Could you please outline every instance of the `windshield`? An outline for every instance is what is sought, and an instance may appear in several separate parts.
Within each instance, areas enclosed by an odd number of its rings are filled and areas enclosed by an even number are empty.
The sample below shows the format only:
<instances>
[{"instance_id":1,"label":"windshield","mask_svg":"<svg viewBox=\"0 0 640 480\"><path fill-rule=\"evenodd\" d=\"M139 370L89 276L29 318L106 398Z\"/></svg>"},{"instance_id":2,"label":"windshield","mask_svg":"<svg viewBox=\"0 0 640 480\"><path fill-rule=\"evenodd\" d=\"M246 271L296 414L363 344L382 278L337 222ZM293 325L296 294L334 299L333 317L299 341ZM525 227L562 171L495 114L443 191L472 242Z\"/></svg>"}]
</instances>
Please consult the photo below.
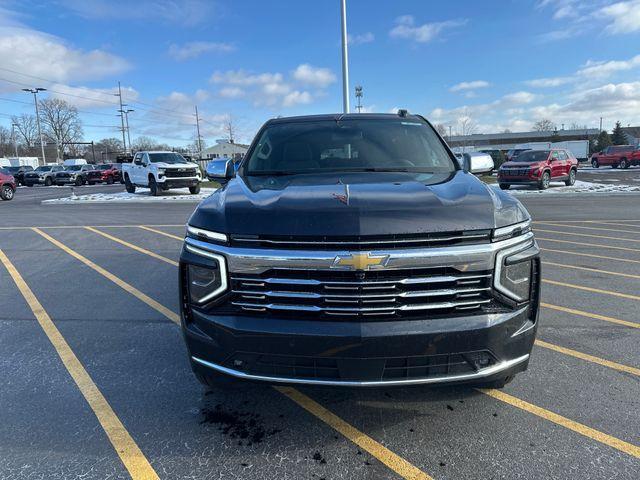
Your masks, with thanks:
<instances>
[{"instance_id":1,"label":"windshield","mask_svg":"<svg viewBox=\"0 0 640 480\"><path fill-rule=\"evenodd\" d=\"M38 172L46 172L51 171L52 167L50 166L39 166L41 167L37 167L36 170Z\"/></svg>"},{"instance_id":2,"label":"windshield","mask_svg":"<svg viewBox=\"0 0 640 480\"><path fill-rule=\"evenodd\" d=\"M8 170L8 168L0 168L0 174L9 175L11 175L11 171Z\"/></svg>"},{"instance_id":3,"label":"windshield","mask_svg":"<svg viewBox=\"0 0 640 480\"><path fill-rule=\"evenodd\" d=\"M151 163L157 163L178 164L182 164L187 162L181 155L171 152L167 153L152 153L148 154Z\"/></svg>"},{"instance_id":4,"label":"windshield","mask_svg":"<svg viewBox=\"0 0 640 480\"><path fill-rule=\"evenodd\" d=\"M83 166L77 165L73 166L67 166L65 169L65 170L70 171L80 171L82 167Z\"/></svg>"},{"instance_id":5,"label":"windshield","mask_svg":"<svg viewBox=\"0 0 640 480\"><path fill-rule=\"evenodd\" d=\"M547 160L550 152L548 150L544 151L525 151L521 153L517 156L517 162L528 163L534 163L543 161Z\"/></svg>"},{"instance_id":6,"label":"windshield","mask_svg":"<svg viewBox=\"0 0 640 480\"><path fill-rule=\"evenodd\" d=\"M111 165L105 164L107 165L98 165L94 168L97 170L107 170L111 169Z\"/></svg>"},{"instance_id":7,"label":"windshield","mask_svg":"<svg viewBox=\"0 0 640 480\"><path fill-rule=\"evenodd\" d=\"M3 169L7 172L11 172L11 173L19 171L21 167L6 167Z\"/></svg>"},{"instance_id":8,"label":"windshield","mask_svg":"<svg viewBox=\"0 0 640 480\"><path fill-rule=\"evenodd\" d=\"M350 120L339 121L329 120L306 122L293 122L273 125L264 130L246 165L248 175L290 174L347 171L405 171L427 173L449 173L454 171L455 167L445 148L433 130L425 123L409 119L369 120Z\"/></svg>"}]
</instances>

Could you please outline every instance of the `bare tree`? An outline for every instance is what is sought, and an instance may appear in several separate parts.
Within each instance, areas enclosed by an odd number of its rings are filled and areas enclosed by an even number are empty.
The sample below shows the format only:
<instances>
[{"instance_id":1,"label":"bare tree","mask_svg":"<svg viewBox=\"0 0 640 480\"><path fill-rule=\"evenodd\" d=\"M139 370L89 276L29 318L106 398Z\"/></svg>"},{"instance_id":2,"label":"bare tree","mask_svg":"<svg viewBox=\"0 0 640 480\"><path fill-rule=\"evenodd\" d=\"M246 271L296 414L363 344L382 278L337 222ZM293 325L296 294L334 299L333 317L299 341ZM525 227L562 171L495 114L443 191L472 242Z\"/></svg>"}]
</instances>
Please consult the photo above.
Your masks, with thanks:
<instances>
[{"instance_id":1,"label":"bare tree","mask_svg":"<svg viewBox=\"0 0 640 480\"><path fill-rule=\"evenodd\" d=\"M13 144L10 130L3 126L0 126L0 157L4 156L8 156L12 155L14 150L13 148Z\"/></svg>"},{"instance_id":2,"label":"bare tree","mask_svg":"<svg viewBox=\"0 0 640 480\"><path fill-rule=\"evenodd\" d=\"M19 116L12 116L11 119L12 123L16 125L15 130L18 143L22 144L25 148L30 148L39 143L37 124L35 115L23 114Z\"/></svg>"},{"instance_id":3,"label":"bare tree","mask_svg":"<svg viewBox=\"0 0 640 480\"><path fill-rule=\"evenodd\" d=\"M154 150L158 149L159 145L158 141L150 137L146 136L139 136L133 143L132 151L149 150Z\"/></svg>"},{"instance_id":4,"label":"bare tree","mask_svg":"<svg viewBox=\"0 0 640 480\"><path fill-rule=\"evenodd\" d=\"M513 133L512 132L509 128L505 128L502 133L507 134Z\"/></svg>"},{"instance_id":5,"label":"bare tree","mask_svg":"<svg viewBox=\"0 0 640 480\"><path fill-rule=\"evenodd\" d=\"M438 124L434 126L436 130L442 137L447 137L447 128L442 124Z\"/></svg>"},{"instance_id":6,"label":"bare tree","mask_svg":"<svg viewBox=\"0 0 640 480\"><path fill-rule=\"evenodd\" d=\"M573 122L569 127L569 129L574 130L586 130L588 129L587 125L583 124L580 124L576 122Z\"/></svg>"},{"instance_id":7,"label":"bare tree","mask_svg":"<svg viewBox=\"0 0 640 480\"><path fill-rule=\"evenodd\" d=\"M77 109L64 100L53 98L49 98L40 101L41 122L46 136L56 143L60 149L60 157L62 157L64 150L64 143L81 141L83 136L83 131L81 122L79 118Z\"/></svg>"},{"instance_id":8,"label":"bare tree","mask_svg":"<svg viewBox=\"0 0 640 480\"><path fill-rule=\"evenodd\" d=\"M467 112L463 112L463 114L459 117L457 121L458 125L458 134L462 136L467 136L472 135L477 132L477 125L475 122Z\"/></svg>"},{"instance_id":9,"label":"bare tree","mask_svg":"<svg viewBox=\"0 0 640 480\"><path fill-rule=\"evenodd\" d=\"M538 121L532 126L532 131L544 132L548 132L552 131L556 129L556 124L550 120L548 119L542 119Z\"/></svg>"}]
</instances>

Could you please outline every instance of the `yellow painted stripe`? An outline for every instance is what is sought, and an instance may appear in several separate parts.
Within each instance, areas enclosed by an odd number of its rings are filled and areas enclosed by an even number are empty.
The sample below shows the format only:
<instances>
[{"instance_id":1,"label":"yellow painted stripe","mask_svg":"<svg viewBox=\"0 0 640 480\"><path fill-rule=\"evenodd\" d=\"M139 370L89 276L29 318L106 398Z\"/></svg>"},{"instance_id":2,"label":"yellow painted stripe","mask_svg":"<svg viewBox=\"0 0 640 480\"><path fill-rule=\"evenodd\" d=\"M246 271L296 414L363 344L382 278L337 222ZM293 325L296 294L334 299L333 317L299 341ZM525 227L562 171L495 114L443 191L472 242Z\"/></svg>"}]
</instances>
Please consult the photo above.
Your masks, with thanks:
<instances>
[{"instance_id":1,"label":"yellow painted stripe","mask_svg":"<svg viewBox=\"0 0 640 480\"><path fill-rule=\"evenodd\" d=\"M553 285L566 287L596 293L618 297L627 299L636 300L640 301L640 296L633 295L624 293L589 287L561 282L545 279L541 282Z\"/></svg>"},{"instance_id":2,"label":"yellow painted stripe","mask_svg":"<svg viewBox=\"0 0 640 480\"><path fill-rule=\"evenodd\" d=\"M545 308L563 312L575 315L609 322L633 328L640 328L640 323L633 322L588 312L583 311L566 307L559 306L547 303L542 302L540 305Z\"/></svg>"},{"instance_id":3,"label":"yellow painted stripe","mask_svg":"<svg viewBox=\"0 0 640 480\"><path fill-rule=\"evenodd\" d=\"M96 228L136 228L140 225L52 225L50 226L18 226L0 227L0 230L31 230L32 228L47 229L73 229L84 228L88 226ZM184 227L184 225L174 224L163 224L159 225L148 225L151 227Z\"/></svg>"},{"instance_id":4,"label":"yellow painted stripe","mask_svg":"<svg viewBox=\"0 0 640 480\"><path fill-rule=\"evenodd\" d=\"M174 266L178 266L178 262L176 262L168 258L138 246L130 243L117 237L111 235L101 231L93 227L85 227L85 229L100 235L104 237L141 253L145 254L169 264Z\"/></svg>"},{"instance_id":5,"label":"yellow painted stripe","mask_svg":"<svg viewBox=\"0 0 640 480\"><path fill-rule=\"evenodd\" d=\"M542 232L563 235L575 236L596 238L619 241L636 243L640 242L640 239L632 239L620 237L616 237L583 233L568 232L552 230L541 229L535 228L535 232Z\"/></svg>"},{"instance_id":6,"label":"yellow painted stripe","mask_svg":"<svg viewBox=\"0 0 640 480\"><path fill-rule=\"evenodd\" d=\"M601 231L615 232L630 233L640 233L640 231L636 230L615 229L594 227L580 226L572 224L568 224L548 222L537 222L540 224L551 226L564 227L576 229L583 229Z\"/></svg>"},{"instance_id":7,"label":"yellow painted stripe","mask_svg":"<svg viewBox=\"0 0 640 480\"><path fill-rule=\"evenodd\" d=\"M139 228L158 234L174 239L180 241L184 241L184 237L182 237L158 230L157 229L146 226L141 225Z\"/></svg>"},{"instance_id":8,"label":"yellow painted stripe","mask_svg":"<svg viewBox=\"0 0 640 480\"><path fill-rule=\"evenodd\" d=\"M543 265L547 265L559 267L593 272L615 276L618 276L635 279L640 279L640 275L629 274L598 269L596 268L585 267L573 265L560 264L555 262L543 261Z\"/></svg>"},{"instance_id":9,"label":"yellow painted stripe","mask_svg":"<svg viewBox=\"0 0 640 480\"><path fill-rule=\"evenodd\" d=\"M570 356L616 370L632 374L640 377L640 369L633 367L621 364L597 357L564 347L549 343L539 339L535 339L535 345L561 353Z\"/></svg>"},{"instance_id":10,"label":"yellow painted stripe","mask_svg":"<svg viewBox=\"0 0 640 480\"><path fill-rule=\"evenodd\" d=\"M20 274L4 253L0 249L0 261L6 268L46 335L58 354L65 367L94 413L116 452L131 476L135 480L150 480L159 478L151 465L107 401L49 316L33 292Z\"/></svg>"},{"instance_id":11,"label":"yellow painted stripe","mask_svg":"<svg viewBox=\"0 0 640 480\"><path fill-rule=\"evenodd\" d=\"M416 467L381 444L357 429L331 412L321 405L296 389L288 387L274 387L280 392L289 398L297 404L341 434L349 440L376 458L404 479L417 480L427 480L432 478L421 470Z\"/></svg>"},{"instance_id":12,"label":"yellow painted stripe","mask_svg":"<svg viewBox=\"0 0 640 480\"><path fill-rule=\"evenodd\" d=\"M546 222L563 223L593 223L598 224L596 223L617 222L640 222L640 220L632 219L608 219L604 220L536 220L531 223L542 223Z\"/></svg>"},{"instance_id":13,"label":"yellow painted stripe","mask_svg":"<svg viewBox=\"0 0 640 480\"><path fill-rule=\"evenodd\" d=\"M640 260L634 260L608 256L592 254L585 253L579 252L574 252L563 250L552 249L546 248L540 248L541 251L545 251L570 255L579 256L609 260L619 261L627 263L640 263Z\"/></svg>"},{"instance_id":14,"label":"yellow painted stripe","mask_svg":"<svg viewBox=\"0 0 640 480\"><path fill-rule=\"evenodd\" d=\"M636 458L640 458L640 447L624 441L574 421L555 413L498 390L492 389L477 389L483 393L498 400L566 428L586 437L623 452Z\"/></svg>"},{"instance_id":15,"label":"yellow painted stripe","mask_svg":"<svg viewBox=\"0 0 640 480\"><path fill-rule=\"evenodd\" d=\"M640 224L628 223L621 223L603 222L599 222L599 224L606 225L622 226L631 227L631 226L636 227L640 227Z\"/></svg>"},{"instance_id":16,"label":"yellow painted stripe","mask_svg":"<svg viewBox=\"0 0 640 480\"><path fill-rule=\"evenodd\" d=\"M148 296L136 288L85 257L71 249L62 243L36 227L31 229L52 243L56 246L92 269L137 298L176 324L180 324L180 317L175 313L163 305Z\"/></svg>"},{"instance_id":17,"label":"yellow painted stripe","mask_svg":"<svg viewBox=\"0 0 640 480\"><path fill-rule=\"evenodd\" d=\"M623 247L609 245L599 244L595 244L583 242L579 242L566 240L555 239L536 236L536 241L545 241L575 245L601 248L607 250L611 250L611 249L624 251L635 252L640 252L640 249L635 248Z\"/></svg>"}]
</instances>

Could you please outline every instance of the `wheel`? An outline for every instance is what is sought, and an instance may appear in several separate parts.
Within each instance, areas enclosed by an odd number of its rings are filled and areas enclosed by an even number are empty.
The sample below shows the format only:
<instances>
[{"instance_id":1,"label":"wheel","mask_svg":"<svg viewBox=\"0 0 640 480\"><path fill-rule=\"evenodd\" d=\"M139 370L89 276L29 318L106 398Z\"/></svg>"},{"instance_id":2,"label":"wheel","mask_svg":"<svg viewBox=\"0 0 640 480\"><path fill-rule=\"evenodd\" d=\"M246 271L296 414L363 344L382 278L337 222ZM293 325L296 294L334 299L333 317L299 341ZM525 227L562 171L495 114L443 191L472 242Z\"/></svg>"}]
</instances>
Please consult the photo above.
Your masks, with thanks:
<instances>
[{"instance_id":1,"label":"wheel","mask_svg":"<svg viewBox=\"0 0 640 480\"><path fill-rule=\"evenodd\" d=\"M569 174L569 178L565 181L565 185L568 186L572 186L575 184L576 178L576 171L575 169L571 169Z\"/></svg>"},{"instance_id":2,"label":"wheel","mask_svg":"<svg viewBox=\"0 0 640 480\"><path fill-rule=\"evenodd\" d=\"M153 196L158 196L159 190L155 177L151 176L149 178L149 183L150 195Z\"/></svg>"},{"instance_id":3,"label":"wheel","mask_svg":"<svg viewBox=\"0 0 640 480\"><path fill-rule=\"evenodd\" d=\"M611 167L612 169L616 169L618 168L618 164L612 164Z\"/></svg>"},{"instance_id":4,"label":"wheel","mask_svg":"<svg viewBox=\"0 0 640 480\"><path fill-rule=\"evenodd\" d=\"M30 188L31 188L35 185L31 183L30 183L26 183L25 185Z\"/></svg>"},{"instance_id":5,"label":"wheel","mask_svg":"<svg viewBox=\"0 0 640 480\"><path fill-rule=\"evenodd\" d=\"M51 177L47 177L44 182L44 185L49 187L50 186L53 184L53 181Z\"/></svg>"},{"instance_id":6,"label":"wheel","mask_svg":"<svg viewBox=\"0 0 640 480\"><path fill-rule=\"evenodd\" d=\"M189 188L190 193L195 195L200 193L200 188L201 188L199 184L198 185L190 187Z\"/></svg>"},{"instance_id":7,"label":"wheel","mask_svg":"<svg viewBox=\"0 0 640 480\"><path fill-rule=\"evenodd\" d=\"M0 190L0 198L5 201L7 201L12 200L14 196L14 192L13 188L9 185L4 185Z\"/></svg>"},{"instance_id":8,"label":"wheel","mask_svg":"<svg viewBox=\"0 0 640 480\"><path fill-rule=\"evenodd\" d=\"M499 184L500 189L503 190L508 190L510 188L510 184L506 184L500 183L502 184Z\"/></svg>"},{"instance_id":9,"label":"wheel","mask_svg":"<svg viewBox=\"0 0 640 480\"><path fill-rule=\"evenodd\" d=\"M64 186L64 183L56 183L57 186Z\"/></svg>"},{"instance_id":10,"label":"wheel","mask_svg":"<svg viewBox=\"0 0 640 480\"><path fill-rule=\"evenodd\" d=\"M130 182L130 180L128 176L126 176L124 182L126 191L131 194L135 193L136 189L136 186Z\"/></svg>"},{"instance_id":11,"label":"wheel","mask_svg":"<svg viewBox=\"0 0 640 480\"><path fill-rule=\"evenodd\" d=\"M544 172L540 181L539 182L538 187L540 190L544 190L548 188L550 183L550 174L548 171Z\"/></svg>"},{"instance_id":12,"label":"wheel","mask_svg":"<svg viewBox=\"0 0 640 480\"><path fill-rule=\"evenodd\" d=\"M107 186L108 185L112 185L114 182L114 180L112 176L109 176L106 181Z\"/></svg>"},{"instance_id":13,"label":"wheel","mask_svg":"<svg viewBox=\"0 0 640 480\"><path fill-rule=\"evenodd\" d=\"M92 186L95 185L95 182L93 182L89 181L88 184L88 185Z\"/></svg>"},{"instance_id":14,"label":"wheel","mask_svg":"<svg viewBox=\"0 0 640 480\"><path fill-rule=\"evenodd\" d=\"M619 167L623 169L628 169L630 165L629 164L626 158L622 158L619 163Z\"/></svg>"},{"instance_id":15,"label":"wheel","mask_svg":"<svg viewBox=\"0 0 640 480\"><path fill-rule=\"evenodd\" d=\"M478 383L477 387L481 388L494 389L500 389L508 384L514 379L515 375L511 375L506 377L499 379L491 381Z\"/></svg>"},{"instance_id":16,"label":"wheel","mask_svg":"<svg viewBox=\"0 0 640 480\"><path fill-rule=\"evenodd\" d=\"M77 177L79 178L76 178L75 183L74 181L75 186L81 186L83 183L83 179L81 177Z\"/></svg>"},{"instance_id":17,"label":"wheel","mask_svg":"<svg viewBox=\"0 0 640 480\"><path fill-rule=\"evenodd\" d=\"M599 168L599 163L597 158L593 159L592 159L591 163L593 168Z\"/></svg>"}]
</instances>

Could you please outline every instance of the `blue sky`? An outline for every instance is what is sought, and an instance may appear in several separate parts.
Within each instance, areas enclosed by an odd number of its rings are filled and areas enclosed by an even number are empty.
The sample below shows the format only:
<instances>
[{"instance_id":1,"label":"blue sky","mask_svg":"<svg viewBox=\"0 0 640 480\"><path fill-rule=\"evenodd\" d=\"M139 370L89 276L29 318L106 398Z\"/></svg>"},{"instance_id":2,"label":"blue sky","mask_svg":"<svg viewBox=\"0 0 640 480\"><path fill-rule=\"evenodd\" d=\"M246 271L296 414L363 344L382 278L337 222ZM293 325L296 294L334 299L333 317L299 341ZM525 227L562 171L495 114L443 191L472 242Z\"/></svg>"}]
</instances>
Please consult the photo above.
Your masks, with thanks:
<instances>
[{"instance_id":1,"label":"blue sky","mask_svg":"<svg viewBox=\"0 0 640 480\"><path fill-rule=\"evenodd\" d=\"M209 144L222 135L224 119L231 113L240 139L248 141L262 122L272 116L341 111L339 0L137 0L86 0L24 1L0 0L0 125L10 126L8 115L32 112L28 96L19 90L24 86L42 86L80 108L88 140L118 135L114 87L121 80L126 103L136 111L130 115L131 136L148 135L178 146L193 141L193 106L197 104L203 120L202 131ZM597 126L600 115L609 129L617 119L626 124L640 124L640 0L506 0L500 1L348 0L351 86L363 85L365 110L386 112L403 107L460 132L465 119L470 119L475 131L528 130L536 120L547 118L558 124Z\"/></svg>"}]
</instances>

